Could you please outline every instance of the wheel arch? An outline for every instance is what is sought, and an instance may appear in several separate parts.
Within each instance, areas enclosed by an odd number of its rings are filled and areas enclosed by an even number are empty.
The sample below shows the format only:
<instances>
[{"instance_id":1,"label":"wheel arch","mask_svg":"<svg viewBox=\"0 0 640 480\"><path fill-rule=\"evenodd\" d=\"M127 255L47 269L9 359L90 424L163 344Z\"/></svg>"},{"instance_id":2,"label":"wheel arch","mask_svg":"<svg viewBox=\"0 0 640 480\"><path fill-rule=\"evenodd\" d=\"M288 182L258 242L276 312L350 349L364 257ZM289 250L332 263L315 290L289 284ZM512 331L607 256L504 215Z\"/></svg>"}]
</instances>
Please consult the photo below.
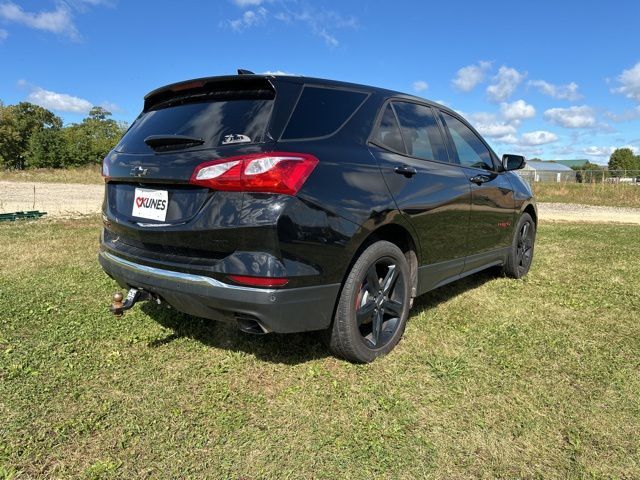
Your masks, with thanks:
<instances>
[{"instance_id":1,"label":"wheel arch","mask_svg":"<svg viewBox=\"0 0 640 480\"><path fill-rule=\"evenodd\" d=\"M536 227L538 223L538 219L537 210L533 204L529 202L524 208L521 213L527 213L531 216L533 220Z\"/></svg>"},{"instance_id":2,"label":"wheel arch","mask_svg":"<svg viewBox=\"0 0 640 480\"><path fill-rule=\"evenodd\" d=\"M411 285L411 298L414 298L417 294L418 269L420 256L419 245L407 226L395 222L393 223L387 223L367 232L360 237L357 247L355 248L348 266L343 277L343 283L350 270L361 254L366 248L377 241L387 241L397 246L404 254L410 267Z\"/></svg>"}]
</instances>

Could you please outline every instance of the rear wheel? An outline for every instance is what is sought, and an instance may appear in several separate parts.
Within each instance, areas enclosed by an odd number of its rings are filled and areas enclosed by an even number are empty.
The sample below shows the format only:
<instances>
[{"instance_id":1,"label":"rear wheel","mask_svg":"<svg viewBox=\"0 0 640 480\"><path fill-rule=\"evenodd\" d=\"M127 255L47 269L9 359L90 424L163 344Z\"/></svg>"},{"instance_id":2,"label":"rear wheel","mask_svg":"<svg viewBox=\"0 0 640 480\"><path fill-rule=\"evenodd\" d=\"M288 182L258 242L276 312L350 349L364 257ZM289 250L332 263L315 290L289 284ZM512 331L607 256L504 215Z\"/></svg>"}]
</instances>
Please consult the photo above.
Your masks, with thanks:
<instances>
[{"instance_id":1,"label":"rear wheel","mask_svg":"<svg viewBox=\"0 0 640 480\"><path fill-rule=\"evenodd\" d=\"M518 279L526 275L530 268L533 259L536 230L536 226L531 216L527 213L523 213L518 223L514 236L513 242L506 262L503 268L504 274L510 277Z\"/></svg>"},{"instance_id":2,"label":"rear wheel","mask_svg":"<svg viewBox=\"0 0 640 480\"><path fill-rule=\"evenodd\" d=\"M369 246L356 261L348 275L343 287L330 333L329 346L333 353L353 362L368 363L392 350L400 339L404 331L410 307L410 269L403 252L395 245L386 241L379 241Z\"/></svg>"}]
</instances>

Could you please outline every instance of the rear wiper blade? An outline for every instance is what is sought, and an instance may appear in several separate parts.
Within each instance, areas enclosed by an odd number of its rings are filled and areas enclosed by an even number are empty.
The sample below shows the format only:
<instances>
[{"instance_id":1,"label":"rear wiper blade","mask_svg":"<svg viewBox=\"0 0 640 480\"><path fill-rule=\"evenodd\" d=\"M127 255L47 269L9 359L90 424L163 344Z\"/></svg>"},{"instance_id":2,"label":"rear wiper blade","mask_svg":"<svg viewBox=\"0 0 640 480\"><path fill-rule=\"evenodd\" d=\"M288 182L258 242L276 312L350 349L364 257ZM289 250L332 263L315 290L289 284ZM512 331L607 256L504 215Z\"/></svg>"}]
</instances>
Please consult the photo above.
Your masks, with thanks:
<instances>
[{"instance_id":1,"label":"rear wiper blade","mask_svg":"<svg viewBox=\"0 0 640 480\"><path fill-rule=\"evenodd\" d=\"M177 148L187 148L204 144L204 139L195 137L180 135L150 135L144 139L144 143L155 150L159 150Z\"/></svg>"}]
</instances>

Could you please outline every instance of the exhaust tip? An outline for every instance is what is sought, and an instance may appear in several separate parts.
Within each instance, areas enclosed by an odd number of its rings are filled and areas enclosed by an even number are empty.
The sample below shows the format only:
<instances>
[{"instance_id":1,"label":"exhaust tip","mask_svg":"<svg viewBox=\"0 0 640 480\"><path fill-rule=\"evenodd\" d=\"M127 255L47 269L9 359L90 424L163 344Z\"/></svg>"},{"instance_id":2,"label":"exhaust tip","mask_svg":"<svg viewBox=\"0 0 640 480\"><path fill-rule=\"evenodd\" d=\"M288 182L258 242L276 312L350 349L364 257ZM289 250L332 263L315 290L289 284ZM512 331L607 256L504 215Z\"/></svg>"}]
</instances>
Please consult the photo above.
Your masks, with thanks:
<instances>
[{"instance_id":1,"label":"exhaust tip","mask_svg":"<svg viewBox=\"0 0 640 480\"><path fill-rule=\"evenodd\" d=\"M263 335L269 333L269 330L263 326L257 318L251 315L243 314L236 314L235 316L238 327L243 332L256 335Z\"/></svg>"}]
</instances>

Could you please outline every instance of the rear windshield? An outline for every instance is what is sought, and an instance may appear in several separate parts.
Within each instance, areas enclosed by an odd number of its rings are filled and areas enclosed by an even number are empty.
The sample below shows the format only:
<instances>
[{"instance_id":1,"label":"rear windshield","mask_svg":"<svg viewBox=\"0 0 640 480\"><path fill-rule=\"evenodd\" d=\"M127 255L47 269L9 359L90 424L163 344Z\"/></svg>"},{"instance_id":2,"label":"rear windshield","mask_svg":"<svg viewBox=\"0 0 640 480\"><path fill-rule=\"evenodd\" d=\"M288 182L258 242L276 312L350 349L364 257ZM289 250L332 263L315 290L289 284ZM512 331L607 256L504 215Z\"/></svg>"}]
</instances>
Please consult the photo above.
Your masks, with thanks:
<instances>
[{"instance_id":1,"label":"rear windshield","mask_svg":"<svg viewBox=\"0 0 640 480\"><path fill-rule=\"evenodd\" d=\"M335 133L357 110L367 97L367 93L345 90L306 86L303 91L294 111L282 136L283 139L304 139L322 137Z\"/></svg>"},{"instance_id":2,"label":"rear windshield","mask_svg":"<svg viewBox=\"0 0 640 480\"><path fill-rule=\"evenodd\" d=\"M225 100L202 101L194 103L185 103L144 112L140 115L116 147L116 151L128 153L151 153L154 151L143 142L149 135L179 135L198 138L204 141L201 147L209 148L234 144L262 142L265 131L272 109L273 99L249 99L236 98Z\"/></svg>"}]
</instances>

